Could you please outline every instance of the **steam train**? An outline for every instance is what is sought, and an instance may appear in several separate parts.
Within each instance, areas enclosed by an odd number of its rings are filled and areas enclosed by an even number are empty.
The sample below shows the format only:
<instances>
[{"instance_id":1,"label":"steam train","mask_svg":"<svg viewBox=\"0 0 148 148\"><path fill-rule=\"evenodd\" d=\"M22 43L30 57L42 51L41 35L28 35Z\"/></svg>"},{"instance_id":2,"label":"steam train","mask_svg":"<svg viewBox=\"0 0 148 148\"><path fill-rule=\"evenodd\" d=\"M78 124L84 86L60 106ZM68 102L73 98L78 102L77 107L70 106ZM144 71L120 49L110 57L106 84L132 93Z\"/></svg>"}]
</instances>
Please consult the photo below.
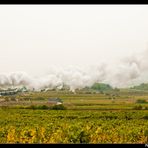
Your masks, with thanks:
<instances>
[{"instance_id":1,"label":"steam train","mask_svg":"<svg viewBox=\"0 0 148 148\"><path fill-rule=\"evenodd\" d=\"M4 90L1 89L0 92L0 96L13 95L14 95L20 92L26 92L28 90L24 87L22 88L17 88Z\"/></svg>"}]
</instances>

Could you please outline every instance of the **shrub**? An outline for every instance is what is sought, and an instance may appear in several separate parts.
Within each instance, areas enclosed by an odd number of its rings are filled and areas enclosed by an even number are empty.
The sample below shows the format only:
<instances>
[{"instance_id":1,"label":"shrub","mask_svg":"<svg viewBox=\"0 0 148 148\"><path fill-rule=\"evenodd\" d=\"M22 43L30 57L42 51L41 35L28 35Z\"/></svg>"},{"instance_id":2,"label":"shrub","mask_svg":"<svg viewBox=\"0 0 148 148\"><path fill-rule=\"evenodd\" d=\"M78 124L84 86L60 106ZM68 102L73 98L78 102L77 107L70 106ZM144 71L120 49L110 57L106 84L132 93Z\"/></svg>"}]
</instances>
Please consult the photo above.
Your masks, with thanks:
<instances>
[{"instance_id":1,"label":"shrub","mask_svg":"<svg viewBox=\"0 0 148 148\"><path fill-rule=\"evenodd\" d=\"M36 109L49 109L49 107L45 105L41 105L36 107L38 108Z\"/></svg>"},{"instance_id":2,"label":"shrub","mask_svg":"<svg viewBox=\"0 0 148 148\"><path fill-rule=\"evenodd\" d=\"M132 109L141 110L142 108L142 106L140 105L136 106Z\"/></svg>"},{"instance_id":3,"label":"shrub","mask_svg":"<svg viewBox=\"0 0 148 148\"><path fill-rule=\"evenodd\" d=\"M55 110L65 110L67 108L62 104L58 105L55 105L50 107L50 109Z\"/></svg>"},{"instance_id":4,"label":"shrub","mask_svg":"<svg viewBox=\"0 0 148 148\"><path fill-rule=\"evenodd\" d=\"M147 103L146 100L142 99L139 99L135 102L138 103Z\"/></svg>"}]
</instances>

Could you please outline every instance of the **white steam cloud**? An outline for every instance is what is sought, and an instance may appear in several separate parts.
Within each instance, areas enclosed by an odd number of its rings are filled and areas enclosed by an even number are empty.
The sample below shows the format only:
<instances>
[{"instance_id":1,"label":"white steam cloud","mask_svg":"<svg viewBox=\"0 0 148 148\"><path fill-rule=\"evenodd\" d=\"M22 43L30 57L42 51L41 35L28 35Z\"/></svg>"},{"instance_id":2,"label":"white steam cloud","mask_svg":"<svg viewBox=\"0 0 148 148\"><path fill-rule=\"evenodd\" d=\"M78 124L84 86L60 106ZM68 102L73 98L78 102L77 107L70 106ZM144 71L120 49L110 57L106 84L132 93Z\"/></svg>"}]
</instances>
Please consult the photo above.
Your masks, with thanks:
<instances>
[{"instance_id":1,"label":"white steam cloud","mask_svg":"<svg viewBox=\"0 0 148 148\"><path fill-rule=\"evenodd\" d=\"M49 68L49 72L46 76L42 77L35 78L31 76L24 72L15 72L7 74L0 74L0 87L3 88L9 87L11 86L16 87L21 86L25 86L29 89L42 90L40 89L49 88L49 89L56 88L61 89L65 85L69 86L70 90L73 91L77 89L83 88L87 86L91 86L96 82L102 82L107 83L113 86L114 87L124 87L131 86L137 84L143 83L144 82L148 82L148 76L147 78L148 70L148 49L140 54L137 54L124 58L120 61L113 67L112 65L108 65L105 63L100 63L99 65L95 65L88 67L82 67L70 66L65 68L57 67L57 66Z\"/></svg>"}]
</instances>

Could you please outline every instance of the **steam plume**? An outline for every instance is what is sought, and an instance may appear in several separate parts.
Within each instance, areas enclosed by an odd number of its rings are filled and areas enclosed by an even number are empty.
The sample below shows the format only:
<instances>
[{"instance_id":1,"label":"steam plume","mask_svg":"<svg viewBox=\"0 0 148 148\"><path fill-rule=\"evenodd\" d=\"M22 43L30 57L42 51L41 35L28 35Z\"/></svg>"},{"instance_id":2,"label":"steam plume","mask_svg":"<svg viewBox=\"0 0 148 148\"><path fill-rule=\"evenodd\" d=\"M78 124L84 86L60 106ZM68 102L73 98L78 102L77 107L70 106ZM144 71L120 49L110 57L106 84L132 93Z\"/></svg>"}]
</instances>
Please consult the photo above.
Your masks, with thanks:
<instances>
[{"instance_id":1,"label":"steam plume","mask_svg":"<svg viewBox=\"0 0 148 148\"><path fill-rule=\"evenodd\" d=\"M148 82L148 78L146 77L148 73L148 50L144 50L141 54L135 54L124 58L120 61L118 61L118 64L113 67L113 66L106 63L99 63L98 65L94 65L89 67L81 67L71 66L63 68L54 66L49 68L49 72L46 76L42 77L35 78L31 76L24 72L14 72L7 74L0 74L0 86L1 88L14 87L25 86L29 89L42 90L40 89L48 88L50 89L55 88L62 89L64 84L65 85L69 86L70 90L73 91L78 88L78 89L83 88L87 86L91 86L95 83L97 82L101 82L108 83L114 87L125 87L145 82Z\"/></svg>"}]
</instances>

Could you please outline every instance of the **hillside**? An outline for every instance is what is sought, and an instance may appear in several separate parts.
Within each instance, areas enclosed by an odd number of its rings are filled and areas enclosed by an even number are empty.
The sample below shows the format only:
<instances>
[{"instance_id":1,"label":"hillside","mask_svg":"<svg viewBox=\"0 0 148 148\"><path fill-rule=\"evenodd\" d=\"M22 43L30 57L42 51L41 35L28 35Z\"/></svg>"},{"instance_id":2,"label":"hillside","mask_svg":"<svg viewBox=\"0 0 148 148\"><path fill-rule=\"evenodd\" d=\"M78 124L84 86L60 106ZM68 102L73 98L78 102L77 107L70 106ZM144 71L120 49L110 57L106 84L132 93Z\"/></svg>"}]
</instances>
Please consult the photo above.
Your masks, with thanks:
<instances>
[{"instance_id":1,"label":"hillside","mask_svg":"<svg viewBox=\"0 0 148 148\"><path fill-rule=\"evenodd\" d=\"M131 87L131 89L142 90L148 90L148 84L146 83L142 83L142 84L135 86Z\"/></svg>"}]
</instances>

